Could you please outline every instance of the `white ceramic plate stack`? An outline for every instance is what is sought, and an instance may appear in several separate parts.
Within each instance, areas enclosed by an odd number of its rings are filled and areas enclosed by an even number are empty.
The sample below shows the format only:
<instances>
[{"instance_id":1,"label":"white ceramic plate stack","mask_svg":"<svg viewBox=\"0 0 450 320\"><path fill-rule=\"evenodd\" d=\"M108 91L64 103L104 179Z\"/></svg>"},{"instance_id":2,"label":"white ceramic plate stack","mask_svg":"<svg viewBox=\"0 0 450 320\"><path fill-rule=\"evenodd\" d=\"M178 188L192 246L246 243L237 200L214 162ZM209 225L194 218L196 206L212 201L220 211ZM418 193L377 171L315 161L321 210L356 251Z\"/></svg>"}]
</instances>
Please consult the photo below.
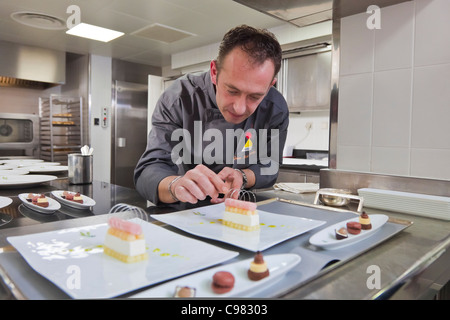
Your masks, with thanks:
<instances>
[{"instance_id":1,"label":"white ceramic plate stack","mask_svg":"<svg viewBox=\"0 0 450 320\"><path fill-rule=\"evenodd\" d=\"M44 162L44 160L40 159L31 159L28 158L24 159L17 159L3 160L3 164L8 166L15 167L20 167L37 164Z\"/></svg>"},{"instance_id":2,"label":"white ceramic plate stack","mask_svg":"<svg viewBox=\"0 0 450 320\"><path fill-rule=\"evenodd\" d=\"M52 165L47 165L46 163L42 163L42 165L25 166L21 168L28 170L31 173L51 173L68 171L68 166L62 166L56 165L50 164Z\"/></svg>"},{"instance_id":3,"label":"white ceramic plate stack","mask_svg":"<svg viewBox=\"0 0 450 320\"><path fill-rule=\"evenodd\" d=\"M441 219L446 220L450 220L450 197L437 196L388 190L368 188L363 188L358 190L359 195L364 198L364 206L372 208L381 209L404 213Z\"/></svg>"}]
</instances>

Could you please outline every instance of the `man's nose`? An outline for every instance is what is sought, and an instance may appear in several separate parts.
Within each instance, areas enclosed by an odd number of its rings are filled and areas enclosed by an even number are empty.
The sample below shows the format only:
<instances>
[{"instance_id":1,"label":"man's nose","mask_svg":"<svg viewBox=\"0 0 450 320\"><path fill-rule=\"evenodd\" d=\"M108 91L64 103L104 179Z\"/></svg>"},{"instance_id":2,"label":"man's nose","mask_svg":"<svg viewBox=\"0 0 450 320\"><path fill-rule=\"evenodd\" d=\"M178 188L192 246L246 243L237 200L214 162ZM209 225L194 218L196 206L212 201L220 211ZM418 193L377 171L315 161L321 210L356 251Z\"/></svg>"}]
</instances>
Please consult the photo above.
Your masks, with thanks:
<instances>
[{"instance_id":1,"label":"man's nose","mask_svg":"<svg viewBox=\"0 0 450 320\"><path fill-rule=\"evenodd\" d=\"M235 99L233 106L234 112L237 115L242 115L245 113L246 107L246 99L244 95L242 95Z\"/></svg>"}]
</instances>

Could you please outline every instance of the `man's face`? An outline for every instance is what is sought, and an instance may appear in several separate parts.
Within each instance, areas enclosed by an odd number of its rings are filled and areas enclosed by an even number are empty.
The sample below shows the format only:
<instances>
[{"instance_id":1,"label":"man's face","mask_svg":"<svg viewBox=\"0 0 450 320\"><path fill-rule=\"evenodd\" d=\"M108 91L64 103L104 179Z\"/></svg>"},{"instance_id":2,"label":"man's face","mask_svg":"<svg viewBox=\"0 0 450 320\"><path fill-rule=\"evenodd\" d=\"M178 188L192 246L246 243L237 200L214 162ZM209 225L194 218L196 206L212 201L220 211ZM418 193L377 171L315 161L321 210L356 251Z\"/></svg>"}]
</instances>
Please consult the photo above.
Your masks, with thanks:
<instances>
[{"instance_id":1,"label":"man's face","mask_svg":"<svg viewBox=\"0 0 450 320\"><path fill-rule=\"evenodd\" d=\"M274 66L272 61L267 60L262 64L258 65L250 63L247 54L239 48L235 48L226 56L222 64L219 77L215 60L212 61L210 70L212 82L216 85L216 99L218 107L227 122L237 124L242 122L250 116L256 109L270 88L276 81L273 76L274 74Z\"/></svg>"}]
</instances>

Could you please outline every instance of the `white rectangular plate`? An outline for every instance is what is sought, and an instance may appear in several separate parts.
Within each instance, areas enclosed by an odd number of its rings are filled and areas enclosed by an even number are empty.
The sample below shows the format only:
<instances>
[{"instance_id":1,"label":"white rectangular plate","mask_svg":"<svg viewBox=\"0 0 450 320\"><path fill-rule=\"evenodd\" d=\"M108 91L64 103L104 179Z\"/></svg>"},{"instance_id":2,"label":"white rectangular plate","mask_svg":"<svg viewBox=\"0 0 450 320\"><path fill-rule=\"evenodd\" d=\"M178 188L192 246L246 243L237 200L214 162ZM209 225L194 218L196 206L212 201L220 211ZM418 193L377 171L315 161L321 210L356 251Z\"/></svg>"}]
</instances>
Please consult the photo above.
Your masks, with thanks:
<instances>
[{"instance_id":1,"label":"white rectangular plate","mask_svg":"<svg viewBox=\"0 0 450 320\"><path fill-rule=\"evenodd\" d=\"M52 282L71 297L87 299L94 298L110 298L141 288L203 269L236 257L239 253L227 250L193 239L185 237L145 221L136 218L131 220L142 225L149 257L146 261L128 264L122 262L104 254L102 245L108 228L107 223L101 224L7 238L32 268L40 274Z\"/></svg>"},{"instance_id":2,"label":"white rectangular plate","mask_svg":"<svg viewBox=\"0 0 450 320\"><path fill-rule=\"evenodd\" d=\"M296 254L276 254L263 256L269 270L269 276L257 281L253 281L248 278L247 272L251 263L254 259L252 258L221 266L216 267L171 281L131 296L131 298L168 298L173 297L177 286L187 286L196 289L196 297L202 298L209 297L215 298L232 297L242 297L253 293L262 288L266 288L278 280L301 261L301 257ZM219 271L228 271L235 277L235 284L232 290L223 294L217 294L213 292L211 287L213 275Z\"/></svg>"},{"instance_id":3,"label":"white rectangular plate","mask_svg":"<svg viewBox=\"0 0 450 320\"><path fill-rule=\"evenodd\" d=\"M266 212L258 210L260 222L260 229L255 231L244 231L231 228L223 225L221 221L225 207L223 203L219 204L208 206L166 214L156 214L150 216L153 218L187 232L199 236L231 244L244 249L252 251L262 251L291 238L307 232L324 224L326 221L322 221Z\"/></svg>"}]
</instances>

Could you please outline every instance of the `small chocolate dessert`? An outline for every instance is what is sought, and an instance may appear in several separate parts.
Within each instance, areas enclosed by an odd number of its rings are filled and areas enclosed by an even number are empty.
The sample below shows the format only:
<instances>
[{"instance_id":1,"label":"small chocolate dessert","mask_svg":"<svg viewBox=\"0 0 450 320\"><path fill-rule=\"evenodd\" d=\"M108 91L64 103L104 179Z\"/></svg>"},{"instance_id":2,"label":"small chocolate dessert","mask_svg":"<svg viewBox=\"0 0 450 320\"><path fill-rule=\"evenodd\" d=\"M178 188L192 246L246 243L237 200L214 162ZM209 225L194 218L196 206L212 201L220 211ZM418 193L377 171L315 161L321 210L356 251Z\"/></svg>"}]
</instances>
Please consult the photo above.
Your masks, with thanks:
<instances>
[{"instance_id":1,"label":"small chocolate dessert","mask_svg":"<svg viewBox=\"0 0 450 320\"><path fill-rule=\"evenodd\" d=\"M263 255L258 251L255 256L253 261L251 262L250 267L248 271L248 276L250 280L257 281L269 276L269 270L263 258Z\"/></svg>"},{"instance_id":2,"label":"small chocolate dessert","mask_svg":"<svg viewBox=\"0 0 450 320\"><path fill-rule=\"evenodd\" d=\"M362 212L362 213L359 218L359 221L361 225L361 229L364 230L368 230L372 229L372 226L371 221L369 217L366 212Z\"/></svg>"}]
</instances>

